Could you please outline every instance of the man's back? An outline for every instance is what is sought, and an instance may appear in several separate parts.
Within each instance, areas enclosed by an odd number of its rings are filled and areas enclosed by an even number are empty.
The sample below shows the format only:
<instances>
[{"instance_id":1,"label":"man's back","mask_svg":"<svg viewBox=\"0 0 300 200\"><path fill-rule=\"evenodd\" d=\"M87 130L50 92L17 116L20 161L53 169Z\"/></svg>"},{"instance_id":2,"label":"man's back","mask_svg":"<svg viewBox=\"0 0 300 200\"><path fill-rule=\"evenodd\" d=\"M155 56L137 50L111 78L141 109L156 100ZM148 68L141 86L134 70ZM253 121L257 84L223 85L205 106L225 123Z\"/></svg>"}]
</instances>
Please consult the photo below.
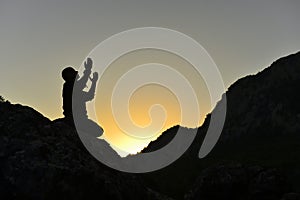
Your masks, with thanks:
<instances>
[{"instance_id":1,"label":"man's back","mask_svg":"<svg viewBox=\"0 0 300 200\"><path fill-rule=\"evenodd\" d=\"M72 99L73 89L74 83L72 82L65 82L63 86L63 95L62 93L63 100L63 113L66 118L73 118L72 109Z\"/></svg>"}]
</instances>

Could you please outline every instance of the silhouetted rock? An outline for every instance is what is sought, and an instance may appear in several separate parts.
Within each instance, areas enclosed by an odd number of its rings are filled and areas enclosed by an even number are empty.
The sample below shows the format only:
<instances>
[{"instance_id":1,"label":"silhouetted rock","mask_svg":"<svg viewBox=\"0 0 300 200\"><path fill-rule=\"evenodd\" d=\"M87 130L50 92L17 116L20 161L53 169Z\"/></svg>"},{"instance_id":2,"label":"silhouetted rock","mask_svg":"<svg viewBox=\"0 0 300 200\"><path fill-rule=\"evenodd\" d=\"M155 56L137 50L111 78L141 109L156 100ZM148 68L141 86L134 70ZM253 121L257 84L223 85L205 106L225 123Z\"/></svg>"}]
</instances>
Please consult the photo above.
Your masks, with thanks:
<instances>
[{"instance_id":1,"label":"silhouetted rock","mask_svg":"<svg viewBox=\"0 0 300 200\"><path fill-rule=\"evenodd\" d=\"M153 141L150 142L147 147L142 150L141 153L146 153L155 151L159 149L160 149L168 144L175 136L179 128L178 124L177 126L172 127L167 130L162 134L161 134L157 140Z\"/></svg>"},{"instance_id":2,"label":"silhouetted rock","mask_svg":"<svg viewBox=\"0 0 300 200\"><path fill-rule=\"evenodd\" d=\"M296 193L288 193L284 195L281 200L300 200L300 194Z\"/></svg>"},{"instance_id":3,"label":"silhouetted rock","mask_svg":"<svg viewBox=\"0 0 300 200\"><path fill-rule=\"evenodd\" d=\"M226 119L224 125L218 144L232 143L236 144L246 140L253 142L253 146L257 140L264 140L267 145L272 138L276 138L283 141L288 140L292 138L296 139L300 138L298 134L300 130L300 95L296 95L300 92L300 52L280 59L276 61L269 67L260 72L255 75L250 75L240 79L230 86L226 93L227 105ZM197 138L189 150L189 154L193 154L197 156L203 139L210 121L210 115L198 131Z\"/></svg>"},{"instance_id":4,"label":"silhouetted rock","mask_svg":"<svg viewBox=\"0 0 300 200\"><path fill-rule=\"evenodd\" d=\"M238 164L226 166L225 165L209 168L203 171L200 176L197 180L195 184L193 189L185 196L185 199L194 200L194 199L209 200L228 200L226 199L235 200L241 199L254 200L279 200L282 196L288 189L284 178L279 174L277 170L273 169L265 169L258 166L245 166Z\"/></svg>"},{"instance_id":5,"label":"silhouetted rock","mask_svg":"<svg viewBox=\"0 0 300 200\"><path fill-rule=\"evenodd\" d=\"M89 199L93 198L106 199L168 199L148 188L143 183L137 176L113 170L103 165L90 155L82 144L74 128L65 123L63 119L56 120L52 122L33 109L25 106L17 105L13 105L7 102L1 102L0 107L0 184L1 199ZM108 145L105 141L101 141L102 145ZM112 149L111 154L116 153Z\"/></svg>"},{"instance_id":6,"label":"silhouetted rock","mask_svg":"<svg viewBox=\"0 0 300 200\"><path fill-rule=\"evenodd\" d=\"M4 97L0 95L0 101L2 104L5 100Z\"/></svg>"},{"instance_id":7,"label":"silhouetted rock","mask_svg":"<svg viewBox=\"0 0 300 200\"><path fill-rule=\"evenodd\" d=\"M254 75L250 75L240 79L231 85L226 93L227 103L227 108L226 119L220 140L224 142L227 141L234 141L238 140L242 137L262 137L284 136L290 134L297 135L300 130L300 95L298 95L300 88L300 52L278 59L269 67ZM159 140L166 140L166 135L172 135L167 137L170 142L179 126L166 130L156 141L149 143L149 150L147 146L143 151L149 151L152 149L161 149L162 143L166 144L169 142L162 142ZM206 118L204 124L199 128L197 141L192 147L198 146L194 151L199 151L201 143L210 121L210 113Z\"/></svg>"},{"instance_id":8,"label":"silhouetted rock","mask_svg":"<svg viewBox=\"0 0 300 200\"><path fill-rule=\"evenodd\" d=\"M160 190L168 190L170 195L173 187L177 196L184 195L185 189L181 190L180 188L189 188L186 185L193 183L198 176L203 176L202 171L212 166L218 166L213 170L216 174L220 173L225 175L228 170L224 171L222 167L224 163L236 162L264 166L265 173L269 173L272 168L275 168L287 177L288 183L292 185L291 190L286 192L300 192L300 155L300 103L300 51L298 53L281 58L276 61L269 67L254 75L250 75L240 79L230 86L226 93L227 103L227 109L226 118L222 134L212 152L205 158L200 160L198 154L210 122L211 114L208 114L203 125L198 130L197 135L189 149L184 154L181 158L171 165L160 171L147 175L147 180L150 179L149 183L154 182L155 188L163 188ZM252 179L251 187L264 191L276 188L271 182L265 182L265 186L261 180ZM167 131L155 141L150 143L149 150L161 148L162 144L166 144L169 142L160 142L160 138L175 133ZM208 182L203 182L197 190L197 185L194 185L194 189L200 192L212 195L208 190L210 187ZM221 184L224 177L215 175L209 177L217 183ZM249 177L249 170L236 168L237 172L243 170L244 175ZM237 182L242 183L242 177L237 177ZM224 189L234 182L228 182L228 185L224 183ZM235 187L234 192L239 193L239 187ZM168 177L176 177L176 181L170 178L170 182ZM267 180L268 178L261 177L262 180ZM218 103L213 112L219 107ZM147 152L148 147L142 151ZM181 187L183 181L185 185ZM218 192L214 189L212 192Z\"/></svg>"}]
</instances>

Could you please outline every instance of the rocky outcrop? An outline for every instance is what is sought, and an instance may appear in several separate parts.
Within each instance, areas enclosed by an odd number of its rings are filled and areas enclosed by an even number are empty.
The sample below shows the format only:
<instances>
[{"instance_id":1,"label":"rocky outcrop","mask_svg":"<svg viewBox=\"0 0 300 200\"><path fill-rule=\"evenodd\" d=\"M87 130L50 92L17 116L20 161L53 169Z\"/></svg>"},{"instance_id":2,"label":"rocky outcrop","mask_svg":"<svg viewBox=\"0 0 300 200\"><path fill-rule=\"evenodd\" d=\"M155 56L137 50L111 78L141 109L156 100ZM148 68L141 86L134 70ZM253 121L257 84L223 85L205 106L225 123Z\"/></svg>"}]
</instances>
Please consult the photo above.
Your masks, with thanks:
<instances>
[{"instance_id":1,"label":"rocky outcrop","mask_svg":"<svg viewBox=\"0 0 300 200\"><path fill-rule=\"evenodd\" d=\"M185 199L190 200L198 199L205 200L225 200L229 199L234 200L244 199L251 200L263 200L267 199L274 200L278 200L282 198L289 189L285 179L276 169L267 169L257 166L244 166L240 164L234 164L230 165L222 165L215 167L209 168L203 171L195 183L192 190L187 194L185 195Z\"/></svg>"},{"instance_id":2,"label":"rocky outcrop","mask_svg":"<svg viewBox=\"0 0 300 200\"><path fill-rule=\"evenodd\" d=\"M226 93L227 105L226 119L222 133L220 138L221 142L240 140L242 138L266 137L283 136L291 134L296 136L300 130L300 95L298 95L300 89L300 52L281 58L271 64L271 66L256 74L247 76L238 80L230 86ZM143 151L145 152L159 149L173 139L179 126L176 126L164 132L157 140L152 142ZM203 125L199 128L197 136L194 143L191 148L194 149L195 157L198 152L203 139L209 124L211 114L208 114Z\"/></svg>"},{"instance_id":3,"label":"rocky outcrop","mask_svg":"<svg viewBox=\"0 0 300 200\"><path fill-rule=\"evenodd\" d=\"M230 172L227 171L239 172L243 171L244 176L249 176L250 171L245 168L224 168L222 163L228 163L232 162L243 163L250 163L253 165L265 166L264 174L273 168L275 168L287 177L289 185L293 185L289 193L300 192L300 175L299 171L300 167L300 102L300 95L298 95L300 88L300 52L279 59L270 65L271 66L256 74L244 77L240 79L230 86L226 93L227 103L227 110L225 123L220 137L215 147L205 159L199 159L198 154L211 119L211 114L208 114L203 125L199 128L196 136L192 144L182 157L170 166L152 175L156 178L150 180L166 190L170 188L178 188L174 191L179 191L182 182L189 184L194 182L194 177L202 176L207 177L207 182L200 178L201 181L194 185L193 195L188 198L195 199L204 194L218 199L222 199L218 194L209 181L213 181L225 190L222 194L226 196L227 187L235 181L242 185L243 177L234 176L238 179L227 180L223 180L224 176ZM155 141L149 144L149 151L154 150L171 141L175 130L165 132ZM207 174L201 172L212 165L216 166L213 171L217 174L222 174L214 176ZM230 194L240 192L238 187L232 187ZM176 181L165 182L169 177L177 177ZM258 186L263 182L253 182L251 187ZM249 199L252 194L253 189L247 193ZM297 195L286 195L285 199ZM160 137L164 138L164 142L160 142ZM178 195L182 195L185 191L181 191ZM273 187L270 182L265 183ZM217 105L213 112L216 112ZM147 152L148 148L142 151ZM165 141L167 137L170 141ZM282 198L277 196L277 199Z\"/></svg>"},{"instance_id":4,"label":"rocky outcrop","mask_svg":"<svg viewBox=\"0 0 300 200\"><path fill-rule=\"evenodd\" d=\"M90 155L82 144L75 130L61 119L52 122L33 109L29 107L18 105L13 105L7 102L0 102L0 191L2 199L90 199L94 198L105 199L167 199L167 198L145 186L143 182L135 175L123 173L113 170L103 165Z\"/></svg>"},{"instance_id":5,"label":"rocky outcrop","mask_svg":"<svg viewBox=\"0 0 300 200\"><path fill-rule=\"evenodd\" d=\"M155 151L159 149L160 149L168 144L175 136L179 128L178 124L177 126L172 127L167 130L159 136L159 139L150 142L147 147L142 150L141 153L146 153Z\"/></svg>"}]
</instances>

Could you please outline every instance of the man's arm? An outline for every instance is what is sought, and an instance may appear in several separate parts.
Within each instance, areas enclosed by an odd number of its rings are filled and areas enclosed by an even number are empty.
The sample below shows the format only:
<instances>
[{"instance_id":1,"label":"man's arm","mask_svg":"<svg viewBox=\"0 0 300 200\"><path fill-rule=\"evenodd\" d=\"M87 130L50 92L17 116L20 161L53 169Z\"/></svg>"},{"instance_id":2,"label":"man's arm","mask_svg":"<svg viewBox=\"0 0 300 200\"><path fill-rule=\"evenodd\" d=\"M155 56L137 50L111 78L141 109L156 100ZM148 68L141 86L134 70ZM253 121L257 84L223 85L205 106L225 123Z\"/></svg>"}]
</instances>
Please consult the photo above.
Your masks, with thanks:
<instances>
[{"instance_id":1,"label":"man's arm","mask_svg":"<svg viewBox=\"0 0 300 200\"><path fill-rule=\"evenodd\" d=\"M93 63L91 58L87 58L87 62L86 60L84 64L85 68L85 71L84 69L83 76L78 80L77 81L77 89L82 90L86 87L86 85L91 73L91 70Z\"/></svg>"},{"instance_id":2,"label":"man's arm","mask_svg":"<svg viewBox=\"0 0 300 200\"><path fill-rule=\"evenodd\" d=\"M92 82L91 87L89 91L84 93L85 99L85 101L91 101L93 99L95 95L96 85L98 78L98 74L99 73L95 72L93 74L93 79L91 79Z\"/></svg>"}]
</instances>

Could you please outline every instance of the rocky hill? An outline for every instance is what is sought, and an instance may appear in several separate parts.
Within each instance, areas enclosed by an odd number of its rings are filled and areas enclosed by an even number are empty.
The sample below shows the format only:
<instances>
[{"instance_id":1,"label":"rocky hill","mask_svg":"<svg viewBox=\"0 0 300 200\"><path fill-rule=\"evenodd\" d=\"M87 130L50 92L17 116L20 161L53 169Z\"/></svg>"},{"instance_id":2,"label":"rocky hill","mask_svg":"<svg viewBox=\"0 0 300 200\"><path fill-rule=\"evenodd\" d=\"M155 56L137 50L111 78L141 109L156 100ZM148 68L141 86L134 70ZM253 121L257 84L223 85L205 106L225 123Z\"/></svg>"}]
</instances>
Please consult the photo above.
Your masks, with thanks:
<instances>
[{"instance_id":1,"label":"rocky hill","mask_svg":"<svg viewBox=\"0 0 300 200\"><path fill-rule=\"evenodd\" d=\"M224 127L221 138L221 142L237 140L244 137L271 137L292 134L298 134L300 127L300 52L283 58L276 61L269 67L254 75L250 75L240 79L230 86L226 93L227 105L226 121ZM157 140L150 143L148 147L143 150L145 152L153 151L160 148L165 145L174 138L174 135L178 129L177 125L164 132ZM202 127L199 128L198 140L203 137L203 130L206 130L209 123L211 114L209 114L206 119ZM197 142L198 146L197 151L200 147L201 143Z\"/></svg>"},{"instance_id":2,"label":"rocky hill","mask_svg":"<svg viewBox=\"0 0 300 200\"><path fill-rule=\"evenodd\" d=\"M199 160L198 153L201 146L209 124L211 115L208 115L204 123L198 130L196 138L190 147L181 158L170 166L162 170L146 176L146 180L171 194L175 187L179 196L184 194L190 187L194 187L193 191L202 191L201 194L187 195L187 199L223 199L250 199L251 180L243 181L234 181L240 177L234 175L253 167L262 166L280 171L290 185L290 190L300 192L300 103L300 52L295 54L284 57L271 64L271 66L254 75L250 75L240 79L230 86L226 93L227 103L227 110L225 124L220 138L217 144L211 153L206 158ZM168 143L177 132L172 129L162 134L162 139L159 138L150 144L143 152L150 152ZM244 191L242 195L237 197L225 195L221 198L222 195L214 198L203 198L208 195L203 192L203 188L211 194L220 192L216 187L228 190L228 185L232 185L231 191ZM280 199L283 194L271 197L274 190L280 191L278 186L277 190L274 184L274 188L263 191L259 191L264 195L271 199ZM229 176L228 180L221 176L215 176L206 174L206 168L214 168L214 172ZM190 183L197 182L195 177L204 177L206 177L206 181L198 178L198 184L191 186ZM172 177L176 175L176 180L170 180L166 177ZM244 166L237 168L229 167L232 165ZM258 195L253 199L259 199ZM212 186L208 187L210 181ZM232 187L237 184L239 187ZM231 173L226 170L230 169ZM273 177L275 182L275 174ZM265 184L271 186L272 184ZM250 175L245 173L246 176Z\"/></svg>"},{"instance_id":3,"label":"rocky hill","mask_svg":"<svg viewBox=\"0 0 300 200\"><path fill-rule=\"evenodd\" d=\"M51 121L43 116L32 108L20 105L15 105L1 101L0 104L0 189L1 199L74 199L90 199L94 198L105 199L169 199L153 191L142 182L140 178L131 174L122 173L111 169L103 165L89 154L81 142L74 128L66 124L63 119Z\"/></svg>"}]
</instances>

